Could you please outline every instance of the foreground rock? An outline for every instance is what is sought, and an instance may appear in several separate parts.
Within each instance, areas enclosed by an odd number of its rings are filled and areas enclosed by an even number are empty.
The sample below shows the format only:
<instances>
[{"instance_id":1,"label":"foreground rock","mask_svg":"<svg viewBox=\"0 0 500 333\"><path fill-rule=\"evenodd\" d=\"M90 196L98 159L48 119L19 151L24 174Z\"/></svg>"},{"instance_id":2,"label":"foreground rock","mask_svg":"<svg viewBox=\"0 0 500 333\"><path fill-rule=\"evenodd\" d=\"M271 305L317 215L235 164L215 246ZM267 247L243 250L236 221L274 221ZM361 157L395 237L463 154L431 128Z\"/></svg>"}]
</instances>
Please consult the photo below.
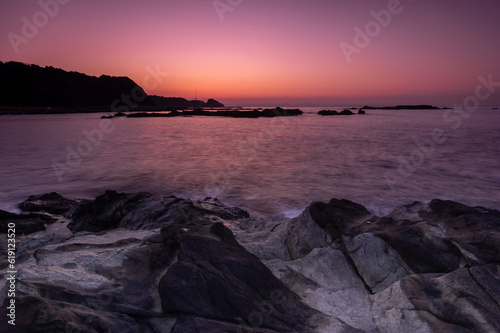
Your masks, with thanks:
<instances>
[{"instance_id":1,"label":"foreground rock","mask_svg":"<svg viewBox=\"0 0 500 333\"><path fill-rule=\"evenodd\" d=\"M261 261L238 244L231 232L223 223L238 218L247 218L249 214L241 209L226 207L216 199L208 198L202 201L192 201L172 197L156 199L148 193L126 194L109 191L92 202L83 204L73 211L75 226L79 226L79 232L70 237L50 237L34 240L24 239L18 246L17 258L18 282L16 286L17 319L15 328L4 321L0 323L2 332L36 331L57 332L78 331L93 332L192 332L197 330L205 332L234 332L253 329L257 332L312 332L322 324L350 328L340 322L332 321L321 313L307 306L279 280L272 273ZM6 287L2 286L3 305L0 314L7 318L9 300L6 296ZM104 229L88 233L82 229Z\"/></svg>"},{"instance_id":2,"label":"foreground rock","mask_svg":"<svg viewBox=\"0 0 500 333\"><path fill-rule=\"evenodd\" d=\"M328 203L314 202L294 219L279 217L251 218L244 210L225 206L216 199L193 201L174 197L156 198L149 193L126 194L109 191L95 200L71 209L73 235L19 240L17 258L16 327L0 322L1 332L268 332L500 332L500 212L480 207L469 207L455 202L436 200L399 207L385 217L374 216L361 205L347 200L332 199ZM9 299L4 286L0 294L4 300L0 315L7 319Z\"/></svg>"},{"instance_id":3,"label":"foreground rock","mask_svg":"<svg viewBox=\"0 0 500 333\"><path fill-rule=\"evenodd\" d=\"M390 215L380 218L372 215L362 206L349 201L332 199L329 203L312 203L299 217L279 222L261 219L248 219L233 229L240 244L259 257L292 291L296 292L307 305L359 329L370 332L452 332L496 332L500 330L500 212L480 207L470 207L450 201L434 200L427 204L417 203L397 208Z\"/></svg>"},{"instance_id":4,"label":"foreground rock","mask_svg":"<svg viewBox=\"0 0 500 333\"><path fill-rule=\"evenodd\" d=\"M97 197L94 201L80 205L72 214L72 221L68 226L73 232L84 231L90 231L95 232L117 228L124 228L132 230L143 229L153 229L172 224L180 224L196 220L205 217L215 217L226 220L231 220L248 217L248 213L242 209L226 207L218 199L208 198L202 201L195 201L187 200L173 196L157 199L148 193L126 194L113 191L107 191L104 195Z\"/></svg>"},{"instance_id":5,"label":"foreground rock","mask_svg":"<svg viewBox=\"0 0 500 333\"><path fill-rule=\"evenodd\" d=\"M8 212L0 210L0 233L7 233L10 225L15 225L16 234L20 235L33 233L39 231L45 230L45 225L53 223L57 220L51 216L47 214L40 213L18 214Z\"/></svg>"}]
</instances>

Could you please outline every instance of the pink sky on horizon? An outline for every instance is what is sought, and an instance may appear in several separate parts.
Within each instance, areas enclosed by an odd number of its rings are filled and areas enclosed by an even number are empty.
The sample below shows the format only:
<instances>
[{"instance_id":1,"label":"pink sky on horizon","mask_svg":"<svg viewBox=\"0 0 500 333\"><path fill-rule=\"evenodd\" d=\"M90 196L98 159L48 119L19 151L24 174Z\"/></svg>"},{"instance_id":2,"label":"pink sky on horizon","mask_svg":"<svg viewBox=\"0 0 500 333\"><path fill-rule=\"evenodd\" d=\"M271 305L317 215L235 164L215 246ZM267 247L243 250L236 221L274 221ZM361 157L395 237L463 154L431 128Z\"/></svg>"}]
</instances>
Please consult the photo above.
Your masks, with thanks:
<instances>
[{"instance_id":1,"label":"pink sky on horizon","mask_svg":"<svg viewBox=\"0 0 500 333\"><path fill-rule=\"evenodd\" d=\"M149 0L71 1L59 7L57 12L38 28L38 32L19 45L17 54L7 36L12 33L22 36L23 16L33 23L33 16L42 10L38 1L7 0L0 2L0 61L18 61L45 66L51 66L98 76L102 74L129 77L141 86L148 74L147 68L157 68L169 73L155 88L145 90L150 94L194 98L196 89L200 99L214 98L228 104L271 104L290 103L333 104L412 104L427 103L450 106L461 102L469 95L474 94L480 76L492 75L500 83L500 44L497 35L500 30L500 0L401 0L402 12L391 17L390 23L371 39L371 43L352 56L352 61L348 63L339 44L343 42L354 45L355 26L364 30L367 23L374 20L370 12L386 10L390 1L287 0L220 0L224 3L241 3L223 14L224 20L220 19L212 0ZM496 91L483 105L500 105L500 93ZM42 3L56 3L56 0L41 0Z\"/></svg>"}]
</instances>

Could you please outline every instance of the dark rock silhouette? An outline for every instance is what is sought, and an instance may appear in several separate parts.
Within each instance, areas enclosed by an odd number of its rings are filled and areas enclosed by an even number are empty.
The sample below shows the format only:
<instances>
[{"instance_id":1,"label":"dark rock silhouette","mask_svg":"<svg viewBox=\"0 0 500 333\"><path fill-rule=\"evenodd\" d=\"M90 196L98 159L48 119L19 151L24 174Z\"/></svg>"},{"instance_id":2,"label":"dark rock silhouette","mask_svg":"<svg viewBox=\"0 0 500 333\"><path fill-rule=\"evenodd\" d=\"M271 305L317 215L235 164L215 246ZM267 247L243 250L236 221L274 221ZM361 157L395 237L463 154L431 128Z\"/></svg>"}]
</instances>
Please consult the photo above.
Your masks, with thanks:
<instances>
[{"instance_id":1,"label":"dark rock silhouette","mask_svg":"<svg viewBox=\"0 0 500 333\"><path fill-rule=\"evenodd\" d=\"M210 99L206 102L198 100L192 100L190 101L184 98L178 97L164 97L153 95L149 96L151 101L157 106L165 110L173 110L191 108L198 107L221 108L225 105L219 102L214 99Z\"/></svg>"},{"instance_id":2,"label":"dark rock silhouette","mask_svg":"<svg viewBox=\"0 0 500 333\"><path fill-rule=\"evenodd\" d=\"M34 213L26 214L17 214L4 211L0 209L0 233L7 233L9 224L14 222L15 226L16 233L20 235L23 234L28 234L39 231L45 230L45 224L55 223L53 222L57 221L52 217L50 215Z\"/></svg>"},{"instance_id":3,"label":"dark rock silhouette","mask_svg":"<svg viewBox=\"0 0 500 333\"><path fill-rule=\"evenodd\" d=\"M340 112L333 110L322 110L317 113L320 115L353 115L355 114L351 111L347 109L344 109L344 110Z\"/></svg>"},{"instance_id":4,"label":"dark rock silhouette","mask_svg":"<svg viewBox=\"0 0 500 333\"><path fill-rule=\"evenodd\" d=\"M246 118L272 117L289 116L297 116L304 113L298 109L285 109L278 107L273 109L256 109L251 111L234 109L230 110L222 110L212 111L199 108L195 108L194 110L176 111L169 113L153 113L143 112L130 114L126 117L133 118L156 117L163 117L192 116L200 116L223 117Z\"/></svg>"},{"instance_id":5,"label":"dark rock silhouette","mask_svg":"<svg viewBox=\"0 0 500 333\"><path fill-rule=\"evenodd\" d=\"M139 89L140 93L147 97L145 92L133 81L126 77L113 77L105 75L98 77L90 76L76 72L69 72L52 67L42 67L35 65L29 65L17 62L10 62L4 63L0 62L0 105L5 106L42 107L105 108L109 109L114 100L121 99L122 94L130 96L133 90ZM141 106L153 106L153 102L147 98L141 102L136 103ZM45 111L50 114L50 109Z\"/></svg>"},{"instance_id":6,"label":"dark rock silhouette","mask_svg":"<svg viewBox=\"0 0 500 333\"><path fill-rule=\"evenodd\" d=\"M103 195L99 196L94 201L80 205L72 214L72 221L68 226L73 232L86 231L96 232L117 228L124 228L132 230L143 229L149 230L172 224L180 224L199 219L207 215L216 216L225 220L232 220L249 216L247 212L238 208L225 207L218 199L209 198L194 201L173 197L155 198L149 193L126 194L113 191L108 191Z\"/></svg>"},{"instance_id":7,"label":"dark rock silhouette","mask_svg":"<svg viewBox=\"0 0 500 333\"><path fill-rule=\"evenodd\" d=\"M19 208L24 211L33 212L39 212L43 211L52 214L64 214L78 203L74 200L70 200L58 194L58 193L53 192L46 194L31 196L26 200L19 205Z\"/></svg>"},{"instance_id":8,"label":"dark rock silhouette","mask_svg":"<svg viewBox=\"0 0 500 333\"><path fill-rule=\"evenodd\" d=\"M318 112L318 115L337 115L339 114L338 111L332 110L322 110Z\"/></svg>"},{"instance_id":9,"label":"dark rock silhouette","mask_svg":"<svg viewBox=\"0 0 500 333\"><path fill-rule=\"evenodd\" d=\"M302 304L297 296L291 292L253 255L248 252L235 241L230 230L226 228L225 233L232 236L229 241L211 239L206 236L209 229L213 234L216 228L225 229L222 223L207 225L207 231L201 232L200 225L189 225L184 228L172 226L163 228L160 233L166 242L175 242L178 251L177 260L162 277L158 286L163 310L168 313L180 313L201 318L210 318L229 323L240 317L241 321L252 320L252 313L255 312L261 326L279 332L298 332L309 331L311 323L307 324L308 320L315 315L320 318L319 313ZM263 311L259 316L258 311Z\"/></svg>"},{"instance_id":10,"label":"dark rock silhouette","mask_svg":"<svg viewBox=\"0 0 500 333\"><path fill-rule=\"evenodd\" d=\"M366 114L366 111L365 111L361 109L359 111L358 109L358 114L362 115Z\"/></svg>"},{"instance_id":11,"label":"dark rock silhouette","mask_svg":"<svg viewBox=\"0 0 500 333\"><path fill-rule=\"evenodd\" d=\"M49 66L43 67L15 62L0 62L0 113L19 114L35 114L96 112L120 110L124 111L141 110L171 110L195 107L223 107L225 105L211 98L206 102L196 100L190 101L183 98L152 96L148 96L144 90L128 77L112 77L104 74L99 77L91 76L77 72L70 72ZM103 116L104 120L111 116ZM141 98L133 98L137 95Z\"/></svg>"},{"instance_id":12,"label":"dark rock silhouette","mask_svg":"<svg viewBox=\"0 0 500 333\"><path fill-rule=\"evenodd\" d=\"M208 99L205 105L207 107L212 107L216 108L220 107L224 107L224 104L223 104L219 102L214 99Z\"/></svg>"}]
</instances>

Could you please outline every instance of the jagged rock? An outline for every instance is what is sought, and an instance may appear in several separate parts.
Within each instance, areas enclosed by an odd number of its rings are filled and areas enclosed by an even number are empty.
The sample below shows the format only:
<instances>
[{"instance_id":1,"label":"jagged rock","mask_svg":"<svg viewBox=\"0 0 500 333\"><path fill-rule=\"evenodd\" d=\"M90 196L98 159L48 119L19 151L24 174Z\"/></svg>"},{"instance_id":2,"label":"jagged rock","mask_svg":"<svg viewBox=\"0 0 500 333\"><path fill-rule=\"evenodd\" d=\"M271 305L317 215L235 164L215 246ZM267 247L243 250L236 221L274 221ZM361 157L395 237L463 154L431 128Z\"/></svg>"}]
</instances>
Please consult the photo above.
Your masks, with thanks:
<instances>
[{"instance_id":1,"label":"jagged rock","mask_svg":"<svg viewBox=\"0 0 500 333\"><path fill-rule=\"evenodd\" d=\"M323 333L350 332L500 332L500 212L482 207L471 207L450 201L434 200L426 204L417 202L397 208L385 217L372 216L363 206L350 201L333 199L326 203L314 202L296 218L272 217L251 218L242 210L225 206L216 199L208 198L194 201L173 197L156 198L147 193L123 194L110 191L92 202L80 205L73 210L73 235L22 236L18 241L16 300L19 300L19 326L26 332L46 329L53 332L77 329L84 331L165 332L319 332ZM7 287L4 283L0 288L1 316L7 315ZM0 325L2 332L12 328L2 321Z\"/></svg>"},{"instance_id":2,"label":"jagged rock","mask_svg":"<svg viewBox=\"0 0 500 333\"><path fill-rule=\"evenodd\" d=\"M379 332L416 332L420 333L437 332L441 331L433 331L429 324L422 317L424 311L416 308L409 300L404 290L401 289L400 280L390 287L383 290L370 297L372 301L372 315Z\"/></svg>"},{"instance_id":3,"label":"jagged rock","mask_svg":"<svg viewBox=\"0 0 500 333\"><path fill-rule=\"evenodd\" d=\"M385 331L392 331L401 332L405 331L420 332L496 332L500 331L499 306L498 299L491 295L498 295L498 287L500 280L498 265L487 265L470 268L460 268L448 274L430 273L407 276L382 292L373 296L374 304L373 311L379 328Z\"/></svg>"},{"instance_id":4,"label":"jagged rock","mask_svg":"<svg viewBox=\"0 0 500 333\"><path fill-rule=\"evenodd\" d=\"M282 260L269 260L263 261L279 279L301 298L304 303L328 316L353 328L366 332L375 332L376 328L371 311L371 304L368 291L362 280L346 255L341 250L332 248L317 248L304 257L290 261ZM319 332L344 332L334 326L329 330Z\"/></svg>"},{"instance_id":5,"label":"jagged rock","mask_svg":"<svg viewBox=\"0 0 500 333\"><path fill-rule=\"evenodd\" d=\"M313 203L298 217L276 225L275 221L240 221L240 232L234 231L238 241L251 252L259 256L275 275L311 307L356 328L369 332L419 332L470 331L498 331L497 319L500 315L498 284L498 265L500 261L500 212L481 207L470 207L450 201L434 200L427 204L417 202L397 208L385 217L372 216L364 207L350 201L333 199L328 203ZM456 295L464 294L464 301L448 301L436 311L433 307L443 301L441 289L446 285L438 281L446 281ZM474 283L487 292L477 293L484 301L467 301L475 298ZM285 247L290 256L284 256L277 249ZM330 283L325 283L325 276L332 279ZM469 267L469 278L465 273ZM253 237L246 234L253 231Z\"/></svg>"},{"instance_id":6,"label":"jagged rock","mask_svg":"<svg viewBox=\"0 0 500 333\"><path fill-rule=\"evenodd\" d=\"M121 193L120 194L115 191L106 191L104 195L97 197L94 201L80 205L76 208L71 217L72 221L68 226L73 232L84 231L88 231L97 232L116 228L120 221L139 204L144 200L153 196L148 193L127 194Z\"/></svg>"},{"instance_id":7,"label":"jagged rock","mask_svg":"<svg viewBox=\"0 0 500 333\"><path fill-rule=\"evenodd\" d=\"M56 222L56 219L55 219L49 215L37 213L23 214L17 214L4 211L0 209L0 233L7 233L9 224L14 223L15 225L15 231L17 235L24 234L28 234L33 233L39 231L45 230L45 224L48 224Z\"/></svg>"},{"instance_id":8,"label":"jagged rock","mask_svg":"<svg viewBox=\"0 0 500 333\"><path fill-rule=\"evenodd\" d=\"M68 199L62 196L55 192L50 193L31 196L19 205L20 209L24 211L33 212L39 212L43 211L52 214L63 214L75 206L77 203L76 201Z\"/></svg>"},{"instance_id":9,"label":"jagged rock","mask_svg":"<svg viewBox=\"0 0 500 333\"><path fill-rule=\"evenodd\" d=\"M284 236L284 241L291 259L294 259L302 257L310 253L313 249L321 247L327 247L332 244L333 240L330 234L326 233L322 227L313 218L311 213L312 207L314 204L305 209L303 213L296 218L292 219L288 224L286 233Z\"/></svg>"},{"instance_id":10,"label":"jagged rock","mask_svg":"<svg viewBox=\"0 0 500 333\"><path fill-rule=\"evenodd\" d=\"M383 290L407 275L412 274L412 272L401 258L397 252L384 241L378 237L370 233L363 233L353 238L345 237L343 239L350 257L364 281L373 293Z\"/></svg>"},{"instance_id":11,"label":"jagged rock","mask_svg":"<svg viewBox=\"0 0 500 333\"><path fill-rule=\"evenodd\" d=\"M37 311L36 306L47 309L48 315L38 316L34 322L28 321L23 315L19 319L29 332L33 326L48 327L55 333L68 321L75 322L71 329L79 329L88 318L99 317L87 329L104 330L107 324L113 332L125 323L129 328L128 332L140 331L148 327L158 327L153 332L160 331L159 327L172 327L172 331L187 331L194 326L209 332L224 329L236 331L256 328L262 332L312 332L320 325L328 325L327 318L302 303L299 298L286 287L255 257L238 244L231 231L220 222L214 223L208 219L171 225L158 230L129 230L121 228L107 231L78 233L65 239L44 239L36 249L36 242L23 246L20 259L17 263L18 273L17 293L31 296L35 305L30 311ZM216 206L222 210L222 204L212 199L207 199L198 208ZM63 319L49 314L62 306L66 308ZM6 288L3 284L0 293L3 299L6 295ZM182 313L180 322L172 321L172 317L177 317ZM79 316L80 320L73 320L74 315ZM349 327L339 322L340 327Z\"/></svg>"},{"instance_id":12,"label":"jagged rock","mask_svg":"<svg viewBox=\"0 0 500 333\"><path fill-rule=\"evenodd\" d=\"M68 227L74 232L83 231L96 231L109 230L115 228L124 228L132 230L145 229L153 229L172 224L179 224L197 220L201 218L210 216L228 220L249 217L248 213L236 207L227 207L215 198L207 198L202 201L194 201L177 198L172 196L159 199L154 198L151 194L147 193L130 194L118 193L114 191L107 191L104 195L97 197L97 200L78 206L72 216L72 221Z\"/></svg>"},{"instance_id":13,"label":"jagged rock","mask_svg":"<svg viewBox=\"0 0 500 333\"><path fill-rule=\"evenodd\" d=\"M351 229L348 233L351 237L363 233L370 232L382 239L395 249L410 269L416 273L447 273L464 266L473 266L500 262L500 241L500 212L480 207L470 207L450 201L434 200L425 205L415 203L399 209L386 217L381 218L374 223L361 225ZM394 218L408 216L409 219L396 219Z\"/></svg>"},{"instance_id":14,"label":"jagged rock","mask_svg":"<svg viewBox=\"0 0 500 333\"><path fill-rule=\"evenodd\" d=\"M318 225L329 232L335 238L339 236L342 231L346 230L366 221L367 219L371 217L371 213L366 208L361 205L348 200L331 199L328 203L317 202L313 203L308 207L312 218Z\"/></svg>"},{"instance_id":15,"label":"jagged rock","mask_svg":"<svg viewBox=\"0 0 500 333\"><path fill-rule=\"evenodd\" d=\"M414 275L401 280L401 286L408 300L420 311L423 318L434 331L445 332L445 331L494 332L500 332L500 319L498 315L500 306L494 298L490 296L490 290L497 294L500 283L499 265L486 265L474 268L476 274L471 274L472 268L460 268L448 274L443 275L433 274L426 274ZM487 288L489 285L492 289Z\"/></svg>"},{"instance_id":16,"label":"jagged rock","mask_svg":"<svg viewBox=\"0 0 500 333\"><path fill-rule=\"evenodd\" d=\"M273 259L291 259L284 241L284 235L287 229L287 224L290 219L276 216L261 218L259 217L240 220L238 224L228 224L228 226L236 236L239 243L243 245L247 250L262 260Z\"/></svg>"},{"instance_id":17,"label":"jagged rock","mask_svg":"<svg viewBox=\"0 0 500 333\"><path fill-rule=\"evenodd\" d=\"M164 312L181 313L199 317L215 319L225 322L240 322L249 327L254 326L271 329L281 332L304 332L313 330L313 323L308 321L316 312L302 304L297 296L290 292L257 258L246 251L236 242L224 242L192 234L189 227L187 232L174 226L162 228L162 236L179 244L177 260L160 280L159 291ZM218 224L219 228L224 229L223 224Z\"/></svg>"},{"instance_id":18,"label":"jagged rock","mask_svg":"<svg viewBox=\"0 0 500 333\"><path fill-rule=\"evenodd\" d=\"M237 234L238 240L244 244L248 250L264 260L271 259L296 259L306 255L316 248L332 246L336 239L339 244L341 234L339 230L343 230L363 222L372 216L364 207L348 200L331 199L329 203L315 202L310 205L297 218L274 221L270 221L268 217L264 220L249 219L240 223L240 227L249 231L243 233L233 230Z\"/></svg>"}]
</instances>

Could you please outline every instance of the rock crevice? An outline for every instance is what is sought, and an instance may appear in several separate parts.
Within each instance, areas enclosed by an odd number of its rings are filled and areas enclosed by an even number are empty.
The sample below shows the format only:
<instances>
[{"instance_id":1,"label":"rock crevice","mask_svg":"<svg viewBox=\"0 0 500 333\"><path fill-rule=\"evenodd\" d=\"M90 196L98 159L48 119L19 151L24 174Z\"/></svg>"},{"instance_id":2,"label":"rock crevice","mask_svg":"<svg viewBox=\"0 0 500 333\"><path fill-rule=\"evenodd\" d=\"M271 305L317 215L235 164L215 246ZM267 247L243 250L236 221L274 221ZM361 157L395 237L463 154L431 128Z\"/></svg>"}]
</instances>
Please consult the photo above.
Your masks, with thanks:
<instances>
[{"instance_id":1,"label":"rock crevice","mask_svg":"<svg viewBox=\"0 0 500 333\"><path fill-rule=\"evenodd\" d=\"M469 207L455 202L438 200L399 207L385 217L374 216L362 206L351 201L333 199L326 203L314 202L294 219L276 216L255 218L239 208L226 206L213 197L194 201L172 197L157 198L147 193L127 194L109 191L91 202L76 202L54 194L30 197L29 213L0 213L0 226L16 221L27 228L37 224L30 234L17 238L16 328L1 321L1 332L66 332L70 330L89 332L262 332L440 332L445 331L500 332L500 212L482 207ZM47 234L46 226L65 220L57 213L67 216L73 234ZM9 300L6 286L2 286L0 316L7 316ZM9 264L2 258L0 267Z\"/></svg>"}]
</instances>

